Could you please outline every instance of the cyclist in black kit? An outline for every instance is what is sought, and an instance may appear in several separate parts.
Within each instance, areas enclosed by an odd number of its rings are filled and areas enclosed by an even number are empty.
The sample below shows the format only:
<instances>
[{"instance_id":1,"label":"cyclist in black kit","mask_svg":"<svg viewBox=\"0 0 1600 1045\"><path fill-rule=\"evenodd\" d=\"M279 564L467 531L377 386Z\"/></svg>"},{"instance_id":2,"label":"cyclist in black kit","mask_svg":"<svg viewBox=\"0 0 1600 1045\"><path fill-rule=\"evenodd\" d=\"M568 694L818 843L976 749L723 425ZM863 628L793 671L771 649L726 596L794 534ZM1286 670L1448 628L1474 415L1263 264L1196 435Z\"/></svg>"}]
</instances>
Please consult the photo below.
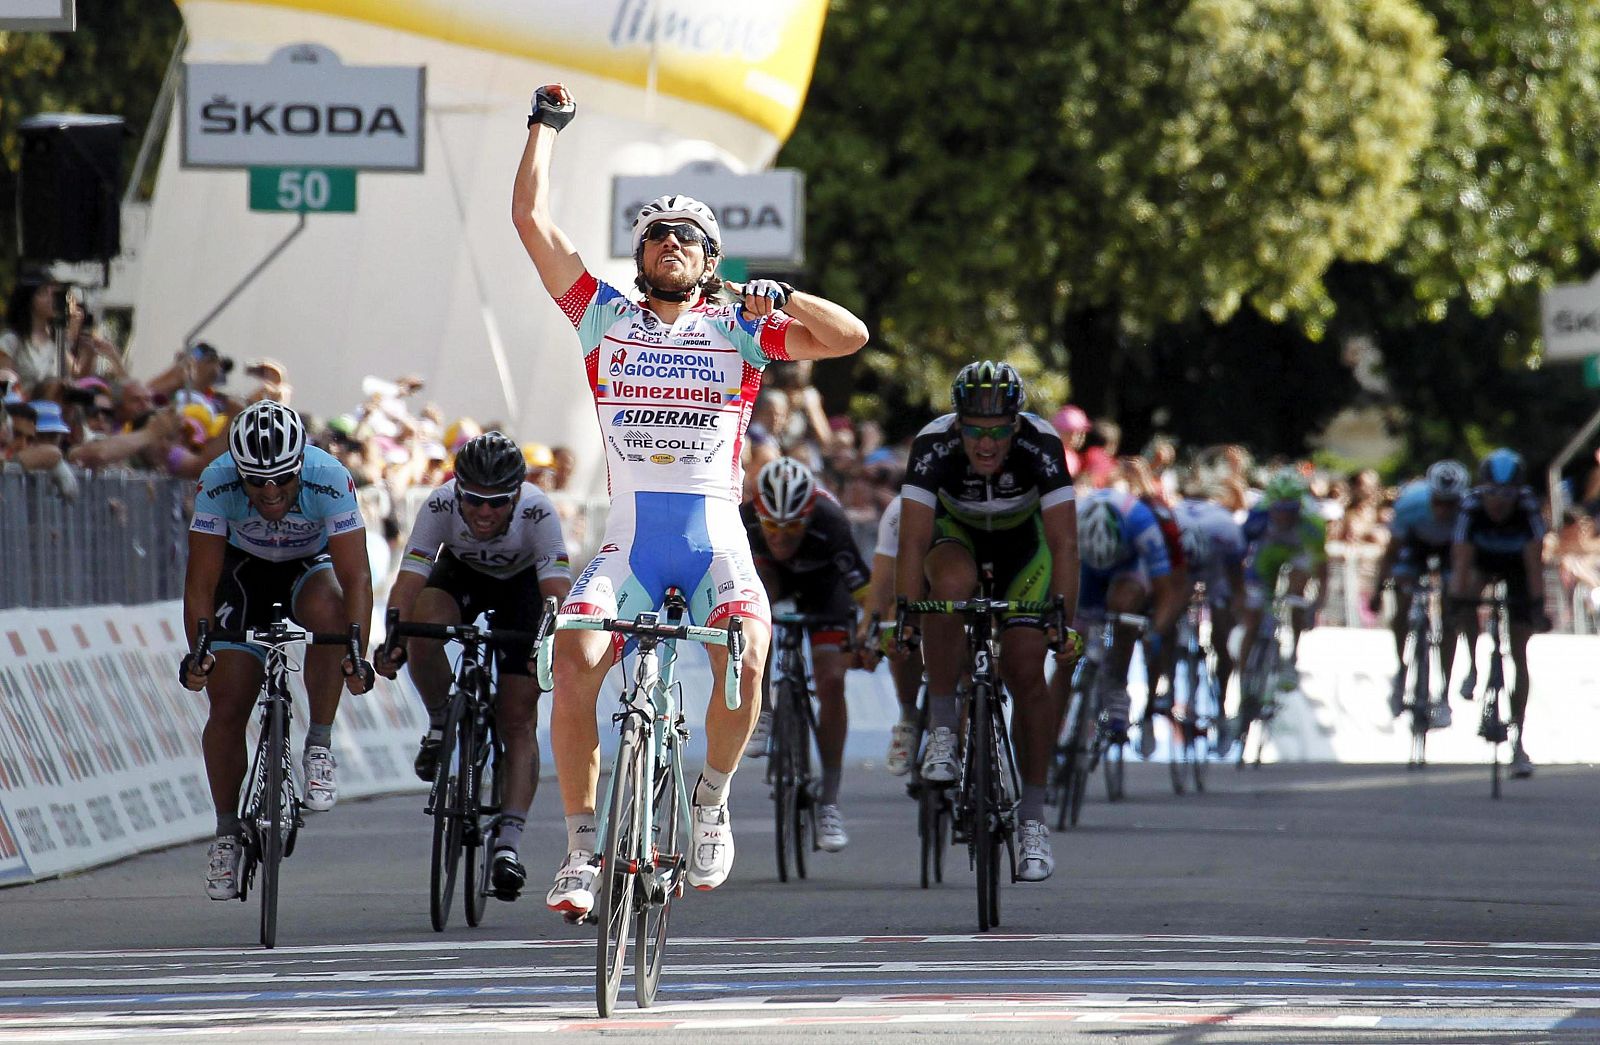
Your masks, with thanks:
<instances>
[{"instance_id":1,"label":"cyclist in black kit","mask_svg":"<svg viewBox=\"0 0 1600 1045\"><path fill-rule=\"evenodd\" d=\"M1476 599L1486 585L1503 579L1506 583L1511 656L1516 671L1510 706L1513 729L1512 774L1517 778L1531 777L1534 767L1523 746L1523 726L1529 695L1527 645L1534 631L1549 631L1550 623L1544 612L1544 582L1542 553L1545 525L1536 496L1526 485L1526 468L1521 456L1508 448L1494 450L1479 464L1479 484L1463 499L1451 552L1452 572L1448 583L1460 627L1469 637L1470 650L1477 633Z\"/></svg>"},{"instance_id":2,"label":"cyclist in black kit","mask_svg":"<svg viewBox=\"0 0 1600 1045\"><path fill-rule=\"evenodd\" d=\"M741 507L754 561L772 603L792 597L798 612L834 618L838 623L812 628L809 633L815 687L820 706L816 727L822 770L816 830L818 846L832 853L849 844L838 802L848 718L844 695L845 670L861 666L860 656L846 656L858 605L866 600L871 573L855 541L848 517L835 499L818 485L810 469L793 458L780 457L766 464L758 474L755 500ZM764 707L745 755L764 755L771 729L772 711ZM867 638L858 636L856 651L863 649Z\"/></svg>"}]
</instances>

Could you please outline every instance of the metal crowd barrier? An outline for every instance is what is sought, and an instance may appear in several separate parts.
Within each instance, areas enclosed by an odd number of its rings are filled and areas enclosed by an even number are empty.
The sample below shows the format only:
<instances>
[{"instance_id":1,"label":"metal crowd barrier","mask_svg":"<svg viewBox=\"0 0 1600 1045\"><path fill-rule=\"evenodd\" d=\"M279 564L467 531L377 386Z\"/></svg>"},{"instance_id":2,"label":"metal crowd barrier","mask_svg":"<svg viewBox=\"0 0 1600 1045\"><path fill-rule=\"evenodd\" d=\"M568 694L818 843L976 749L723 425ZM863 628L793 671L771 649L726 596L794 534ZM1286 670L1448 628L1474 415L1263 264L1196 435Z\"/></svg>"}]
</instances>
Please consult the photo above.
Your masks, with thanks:
<instances>
[{"instance_id":1,"label":"metal crowd barrier","mask_svg":"<svg viewBox=\"0 0 1600 1045\"><path fill-rule=\"evenodd\" d=\"M0 609L23 607L41 608L117 604L139 604L181 596L186 556L189 507L193 482L134 472L78 473L78 496L70 501L61 496L51 475L8 468L0 472Z\"/></svg>"}]
</instances>

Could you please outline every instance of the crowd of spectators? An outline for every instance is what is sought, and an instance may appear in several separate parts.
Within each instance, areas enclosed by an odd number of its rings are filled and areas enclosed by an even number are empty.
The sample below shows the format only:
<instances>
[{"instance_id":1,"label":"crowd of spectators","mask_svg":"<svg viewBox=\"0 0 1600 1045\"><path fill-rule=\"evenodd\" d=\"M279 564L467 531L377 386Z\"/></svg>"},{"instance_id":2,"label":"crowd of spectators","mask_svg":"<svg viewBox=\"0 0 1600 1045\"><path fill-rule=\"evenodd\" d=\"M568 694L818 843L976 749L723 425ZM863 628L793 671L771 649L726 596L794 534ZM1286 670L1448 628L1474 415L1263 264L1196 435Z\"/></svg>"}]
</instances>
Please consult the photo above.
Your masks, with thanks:
<instances>
[{"instance_id":1,"label":"crowd of spectators","mask_svg":"<svg viewBox=\"0 0 1600 1045\"><path fill-rule=\"evenodd\" d=\"M74 497L81 472L120 468L194 479L226 446L227 419L250 402L268 398L293 406L293 386L286 366L268 357L249 360L242 368L212 345L201 341L177 353L159 372L142 378L129 374L118 350L75 296L45 279L24 278L9 296L0 347L0 394L5 395L0 464L50 474L63 497ZM1389 541L1387 525L1398 490L1369 468L1342 473L1302 460L1255 461L1242 445L1186 449L1167 436L1156 436L1136 454L1122 454L1120 427L1110 418L1091 419L1078 405L1041 410L1062 436L1069 468L1081 488L1130 487L1176 501L1179 467L1200 469L1218 501L1241 516L1254 503L1265 477L1285 465L1300 468L1327 518L1330 548L1357 582ZM423 378L406 374L392 379L367 377L351 410L329 418L306 417L315 442L348 465L366 510L392 549L409 526L413 491L425 491L448 479L454 452L468 439L503 422L446 415L425 399ZM879 422L828 414L812 379L810 362L774 364L753 409L745 450L746 493L761 465L780 454L796 457L811 466L844 507L869 554L881 512L900 490L910 439L889 446ZM1587 600L1600 620L1600 460L1565 495L1571 507L1551 535L1547 556L1573 606ZM523 444L529 479L554 495L572 548L582 550L598 535L599 523L569 490L577 461L570 447Z\"/></svg>"}]
</instances>

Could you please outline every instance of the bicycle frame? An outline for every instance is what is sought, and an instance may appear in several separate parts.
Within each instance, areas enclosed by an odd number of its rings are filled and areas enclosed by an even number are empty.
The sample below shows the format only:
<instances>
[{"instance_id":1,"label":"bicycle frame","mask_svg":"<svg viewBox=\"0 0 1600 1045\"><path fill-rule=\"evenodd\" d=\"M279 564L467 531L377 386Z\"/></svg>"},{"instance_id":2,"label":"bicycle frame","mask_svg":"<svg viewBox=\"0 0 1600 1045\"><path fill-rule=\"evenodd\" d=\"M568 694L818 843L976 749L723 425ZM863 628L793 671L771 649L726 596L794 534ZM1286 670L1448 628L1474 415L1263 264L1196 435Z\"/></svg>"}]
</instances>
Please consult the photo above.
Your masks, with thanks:
<instances>
[{"instance_id":1,"label":"bicycle frame","mask_svg":"<svg viewBox=\"0 0 1600 1045\"><path fill-rule=\"evenodd\" d=\"M1504 581L1494 583L1491 598L1478 602L1489 607L1488 631L1491 637L1491 652L1479 733L1491 746L1491 794L1494 799L1501 799L1503 770L1498 746L1509 739L1509 730L1500 713L1500 702L1506 696L1505 655L1504 646L1507 623L1507 587Z\"/></svg>"}]
</instances>

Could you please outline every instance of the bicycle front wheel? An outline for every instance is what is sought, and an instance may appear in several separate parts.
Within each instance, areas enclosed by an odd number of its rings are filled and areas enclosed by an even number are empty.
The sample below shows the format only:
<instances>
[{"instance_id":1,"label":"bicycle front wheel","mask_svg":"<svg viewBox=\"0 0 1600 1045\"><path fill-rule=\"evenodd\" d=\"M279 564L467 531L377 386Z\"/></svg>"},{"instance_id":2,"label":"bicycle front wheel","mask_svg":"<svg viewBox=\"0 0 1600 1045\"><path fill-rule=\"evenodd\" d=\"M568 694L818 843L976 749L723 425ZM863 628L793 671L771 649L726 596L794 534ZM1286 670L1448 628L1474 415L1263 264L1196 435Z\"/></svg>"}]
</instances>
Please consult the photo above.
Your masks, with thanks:
<instances>
[{"instance_id":1,"label":"bicycle front wheel","mask_svg":"<svg viewBox=\"0 0 1600 1045\"><path fill-rule=\"evenodd\" d=\"M460 744L451 740L459 737L462 713L461 702L453 699L443 733L445 742L440 745L429 809L433 819L430 878L430 920L435 931L443 931L448 924L462 848L462 822L459 814L466 764L470 759L462 755Z\"/></svg>"},{"instance_id":2,"label":"bicycle front wheel","mask_svg":"<svg viewBox=\"0 0 1600 1045\"><path fill-rule=\"evenodd\" d=\"M502 802L502 752L493 735L486 730L475 739L474 752L487 746L492 763L479 764L475 759L472 776L473 786L467 792L464 846L465 856L465 871L463 888L466 919L469 926L476 927L482 922L491 888L492 853L490 846L492 839L488 833L499 813Z\"/></svg>"},{"instance_id":3,"label":"bicycle front wheel","mask_svg":"<svg viewBox=\"0 0 1600 1045\"><path fill-rule=\"evenodd\" d=\"M625 721L610 786L610 800L607 811L605 848L599 875L601 889L595 909L599 925L596 956L596 1000L600 1017L609 1016L614 1009L623 974L631 920L633 916L639 858L642 851L641 807L648 799L645 790L644 742L639 722L631 716Z\"/></svg>"},{"instance_id":4,"label":"bicycle front wheel","mask_svg":"<svg viewBox=\"0 0 1600 1045\"><path fill-rule=\"evenodd\" d=\"M773 783L775 850L779 882L788 882L792 859L797 877L803 877L803 858L800 854L798 832L794 829L798 819L798 772L795 753L799 742L794 718L787 695L787 683L780 679L773 687L773 702L772 743L769 757Z\"/></svg>"},{"instance_id":5,"label":"bicycle front wheel","mask_svg":"<svg viewBox=\"0 0 1600 1045\"><path fill-rule=\"evenodd\" d=\"M268 704L267 723L260 742L263 746L262 761L265 773L265 785L256 825L260 838L260 941L265 948L275 948L276 937L280 872L286 827L285 814L286 790L293 787L287 771L289 756L285 704L273 698Z\"/></svg>"},{"instance_id":6,"label":"bicycle front wheel","mask_svg":"<svg viewBox=\"0 0 1600 1045\"><path fill-rule=\"evenodd\" d=\"M653 840L648 856L651 867L637 917L636 951L634 960L636 1001L640 1008L651 1007L659 984L668 938L668 928L672 902L683 891L688 862L686 825L679 799L681 767L675 745L666 766L654 766L653 809Z\"/></svg>"},{"instance_id":7,"label":"bicycle front wheel","mask_svg":"<svg viewBox=\"0 0 1600 1045\"><path fill-rule=\"evenodd\" d=\"M973 823L972 835L976 872L980 932L998 924L998 887L1000 844L998 825L996 766L993 757L993 726L990 709L991 694L987 684L974 684L970 755L972 763L969 775L970 800L969 808Z\"/></svg>"}]
</instances>

